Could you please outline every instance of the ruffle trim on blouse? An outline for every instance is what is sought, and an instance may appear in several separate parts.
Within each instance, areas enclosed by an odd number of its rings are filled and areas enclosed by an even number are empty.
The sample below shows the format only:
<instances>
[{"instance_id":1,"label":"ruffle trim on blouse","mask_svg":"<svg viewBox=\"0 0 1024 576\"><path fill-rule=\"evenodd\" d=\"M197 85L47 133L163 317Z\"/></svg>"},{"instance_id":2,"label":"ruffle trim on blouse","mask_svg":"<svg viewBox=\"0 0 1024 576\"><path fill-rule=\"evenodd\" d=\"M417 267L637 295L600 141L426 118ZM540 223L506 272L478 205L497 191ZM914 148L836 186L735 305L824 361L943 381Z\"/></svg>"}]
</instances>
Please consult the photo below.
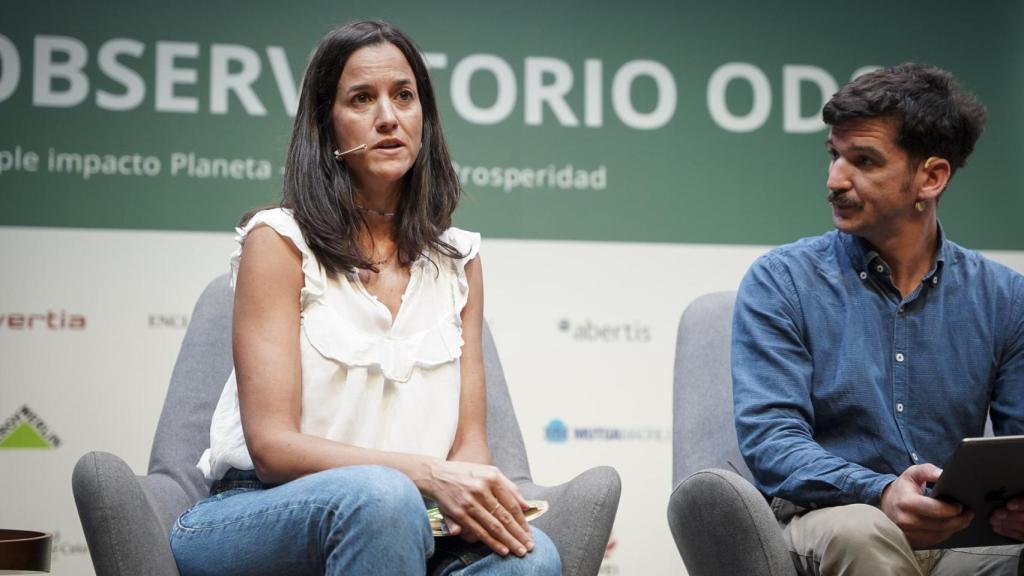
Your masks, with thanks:
<instances>
[{"instance_id":1,"label":"ruffle trim on blouse","mask_svg":"<svg viewBox=\"0 0 1024 576\"><path fill-rule=\"evenodd\" d=\"M374 337L359 333L346 323L343 317L330 306L321 304L311 306L303 312L303 329L309 342L322 356L350 367L378 367L388 380L401 383L409 381L415 367L433 367L451 362L461 357L463 342L461 327L456 323L458 316L449 315L427 330L400 338L389 337Z\"/></svg>"},{"instance_id":2,"label":"ruffle trim on blouse","mask_svg":"<svg viewBox=\"0 0 1024 576\"><path fill-rule=\"evenodd\" d=\"M445 231L442 237L447 242L453 246L461 253L466 255L461 259L453 261L456 283L456 289L453 293L455 311L457 315L462 311L468 299L469 291L469 286L465 268L467 263L478 255L480 249L481 237L479 233L475 233L452 227ZM457 322L461 326L461 316Z\"/></svg>"},{"instance_id":3,"label":"ruffle trim on blouse","mask_svg":"<svg viewBox=\"0 0 1024 576\"><path fill-rule=\"evenodd\" d=\"M323 295L326 282L324 271L316 259L312 251L306 243L300 228L294 219L290 210L282 208L276 208L261 211L253 215L244 227L236 228L236 241L239 245L238 249L233 253L230 260L231 278L231 286L234 287L237 279L238 269L245 239L252 230L261 225L267 225L280 235L290 240L302 255L302 270L304 277L304 285L300 293L302 309Z\"/></svg>"}]
</instances>

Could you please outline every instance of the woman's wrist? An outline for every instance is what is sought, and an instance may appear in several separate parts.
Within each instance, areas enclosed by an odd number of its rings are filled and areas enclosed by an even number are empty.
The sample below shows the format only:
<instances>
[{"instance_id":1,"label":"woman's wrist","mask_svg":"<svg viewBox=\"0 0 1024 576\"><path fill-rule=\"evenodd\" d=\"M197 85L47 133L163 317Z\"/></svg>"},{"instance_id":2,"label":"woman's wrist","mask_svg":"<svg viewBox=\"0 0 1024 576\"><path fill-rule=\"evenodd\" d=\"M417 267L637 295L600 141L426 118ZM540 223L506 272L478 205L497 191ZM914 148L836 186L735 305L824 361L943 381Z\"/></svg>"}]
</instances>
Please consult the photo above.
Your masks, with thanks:
<instances>
[{"instance_id":1,"label":"woman's wrist","mask_svg":"<svg viewBox=\"0 0 1024 576\"><path fill-rule=\"evenodd\" d=\"M420 457L414 466L414 470L412 480L420 492L428 496L433 496L436 490L436 483L438 468L444 464L444 460L436 458L426 457Z\"/></svg>"}]
</instances>

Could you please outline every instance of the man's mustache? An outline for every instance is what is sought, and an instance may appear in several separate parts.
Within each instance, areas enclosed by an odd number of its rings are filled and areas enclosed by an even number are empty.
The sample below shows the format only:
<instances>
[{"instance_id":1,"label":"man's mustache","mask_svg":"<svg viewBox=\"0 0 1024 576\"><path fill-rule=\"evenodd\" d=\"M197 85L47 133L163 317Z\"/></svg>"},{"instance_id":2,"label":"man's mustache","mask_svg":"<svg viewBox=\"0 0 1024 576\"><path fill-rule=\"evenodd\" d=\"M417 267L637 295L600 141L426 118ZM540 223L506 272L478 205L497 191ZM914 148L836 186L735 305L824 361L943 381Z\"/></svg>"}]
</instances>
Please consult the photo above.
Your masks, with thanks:
<instances>
[{"instance_id":1,"label":"man's mustache","mask_svg":"<svg viewBox=\"0 0 1024 576\"><path fill-rule=\"evenodd\" d=\"M857 208L862 207L862 203L852 197L847 195L845 192L841 193L829 192L826 198L828 203L829 203L840 208Z\"/></svg>"}]
</instances>

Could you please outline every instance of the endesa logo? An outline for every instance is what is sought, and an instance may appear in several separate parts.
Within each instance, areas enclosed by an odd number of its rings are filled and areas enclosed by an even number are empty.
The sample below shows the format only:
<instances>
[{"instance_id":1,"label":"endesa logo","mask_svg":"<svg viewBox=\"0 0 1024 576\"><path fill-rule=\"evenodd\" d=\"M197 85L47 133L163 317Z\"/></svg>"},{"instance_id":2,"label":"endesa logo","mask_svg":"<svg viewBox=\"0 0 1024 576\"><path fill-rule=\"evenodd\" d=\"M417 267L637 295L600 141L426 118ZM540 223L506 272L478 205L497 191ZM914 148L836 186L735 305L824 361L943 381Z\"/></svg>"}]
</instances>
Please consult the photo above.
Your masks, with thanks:
<instances>
[{"instance_id":1,"label":"endesa logo","mask_svg":"<svg viewBox=\"0 0 1024 576\"><path fill-rule=\"evenodd\" d=\"M553 419L545 427L544 431L546 441L553 444L564 444L570 441L641 442L668 443L672 440L672 428L639 427L633 428L606 427L602 426L592 427L575 427L571 428L563 421L559 419Z\"/></svg>"},{"instance_id":2,"label":"endesa logo","mask_svg":"<svg viewBox=\"0 0 1024 576\"><path fill-rule=\"evenodd\" d=\"M586 342L610 342L647 343L651 341L652 337L650 326L637 321L629 323L599 323L588 319L583 322L575 322L564 318L558 322L558 331L570 335L575 341Z\"/></svg>"},{"instance_id":3,"label":"endesa logo","mask_svg":"<svg viewBox=\"0 0 1024 576\"><path fill-rule=\"evenodd\" d=\"M69 313L64 310L49 310L44 313L0 313L0 330L21 331L80 331L86 329L87 321L85 315Z\"/></svg>"},{"instance_id":4,"label":"endesa logo","mask_svg":"<svg viewBox=\"0 0 1024 576\"><path fill-rule=\"evenodd\" d=\"M611 532L604 555L604 559L601 565L599 572L600 575L614 575L619 574L620 571L618 566L612 559L613 553L618 546L618 540L614 532Z\"/></svg>"}]
</instances>

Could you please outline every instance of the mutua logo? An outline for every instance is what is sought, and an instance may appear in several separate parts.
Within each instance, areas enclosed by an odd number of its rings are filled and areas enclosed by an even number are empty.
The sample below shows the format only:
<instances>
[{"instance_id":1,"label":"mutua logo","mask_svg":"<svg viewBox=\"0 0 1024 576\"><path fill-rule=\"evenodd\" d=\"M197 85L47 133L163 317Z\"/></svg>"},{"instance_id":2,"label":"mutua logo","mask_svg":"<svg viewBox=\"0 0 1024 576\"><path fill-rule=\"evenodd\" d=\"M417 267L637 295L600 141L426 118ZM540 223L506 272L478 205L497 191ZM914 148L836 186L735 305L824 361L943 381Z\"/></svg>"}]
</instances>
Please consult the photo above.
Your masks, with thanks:
<instances>
[{"instance_id":1,"label":"mutua logo","mask_svg":"<svg viewBox=\"0 0 1024 576\"><path fill-rule=\"evenodd\" d=\"M569 441L622 442L664 443L671 442L672 436L672 428L645 427L627 428L602 426L592 427L577 427L571 428L563 421L559 419L552 419L544 429L546 441L550 443L563 444Z\"/></svg>"},{"instance_id":2,"label":"mutua logo","mask_svg":"<svg viewBox=\"0 0 1024 576\"><path fill-rule=\"evenodd\" d=\"M0 328L20 331L43 330L60 331L64 330L79 331L86 329L86 316L79 314L71 314L63 310L58 311L50 310L45 313L0 313Z\"/></svg>"},{"instance_id":3,"label":"mutua logo","mask_svg":"<svg viewBox=\"0 0 1024 576\"><path fill-rule=\"evenodd\" d=\"M60 438L50 430L46 423L33 411L26 405L24 405L0 425L0 448L52 449L60 446L61 442Z\"/></svg>"},{"instance_id":4,"label":"mutua logo","mask_svg":"<svg viewBox=\"0 0 1024 576\"><path fill-rule=\"evenodd\" d=\"M568 437L568 429L563 421L554 418L545 428L545 437L548 442L555 443L563 443L567 441Z\"/></svg>"},{"instance_id":5,"label":"mutua logo","mask_svg":"<svg viewBox=\"0 0 1024 576\"><path fill-rule=\"evenodd\" d=\"M597 323L589 319L584 322L573 322L564 318L558 322L558 331L568 334L576 341L597 342L616 342L647 343L652 340L651 327L636 321L630 323L613 323L609 324Z\"/></svg>"}]
</instances>

